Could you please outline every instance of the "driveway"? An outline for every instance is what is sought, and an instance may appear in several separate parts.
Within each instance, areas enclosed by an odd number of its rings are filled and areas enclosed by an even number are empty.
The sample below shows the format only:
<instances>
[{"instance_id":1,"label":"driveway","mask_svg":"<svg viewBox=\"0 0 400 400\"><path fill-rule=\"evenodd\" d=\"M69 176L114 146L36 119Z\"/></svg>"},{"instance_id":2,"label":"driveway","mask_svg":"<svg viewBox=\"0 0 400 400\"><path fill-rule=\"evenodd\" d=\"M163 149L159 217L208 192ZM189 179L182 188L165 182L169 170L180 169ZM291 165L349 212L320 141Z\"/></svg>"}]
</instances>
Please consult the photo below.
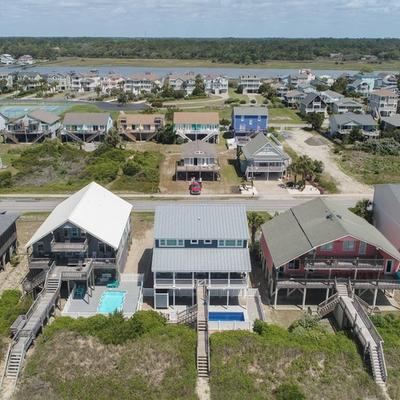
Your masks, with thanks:
<instances>
[{"instance_id":1,"label":"driveway","mask_svg":"<svg viewBox=\"0 0 400 400\"><path fill-rule=\"evenodd\" d=\"M370 194L374 192L372 187L361 183L344 173L336 162L332 153L333 145L329 140L319 135L311 133L299 128L296 128L290 131L284 132L287 144L300 155L307 155L314 159L322 161L325 167L325 171L329 174L336 180L341 193L352 194L361 193Z\"/></svg>"}]
</instances>

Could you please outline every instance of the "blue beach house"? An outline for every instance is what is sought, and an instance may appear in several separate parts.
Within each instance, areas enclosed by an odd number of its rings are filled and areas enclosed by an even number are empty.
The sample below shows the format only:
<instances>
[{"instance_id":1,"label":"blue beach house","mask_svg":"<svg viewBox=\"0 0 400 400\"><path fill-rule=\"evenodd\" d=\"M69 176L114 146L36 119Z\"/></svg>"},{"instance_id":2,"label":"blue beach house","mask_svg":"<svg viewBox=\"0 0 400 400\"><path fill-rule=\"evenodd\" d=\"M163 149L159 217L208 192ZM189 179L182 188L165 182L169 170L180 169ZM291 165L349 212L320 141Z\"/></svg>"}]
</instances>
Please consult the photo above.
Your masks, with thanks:
<instances>
[{"instance_id":1,"label":"blue beach house","mask_svg":"<svg viewBox=\"0 0 400 400\"><path fill-rule=\"evenodd\" d=\"M246 141L257 133L266 131L268 127L268 111L267 107L259 106L242 106L238 107L234 107L232 114L232 126L234 134L239 142L242 138Z\"/></svg>"}]
</instances>

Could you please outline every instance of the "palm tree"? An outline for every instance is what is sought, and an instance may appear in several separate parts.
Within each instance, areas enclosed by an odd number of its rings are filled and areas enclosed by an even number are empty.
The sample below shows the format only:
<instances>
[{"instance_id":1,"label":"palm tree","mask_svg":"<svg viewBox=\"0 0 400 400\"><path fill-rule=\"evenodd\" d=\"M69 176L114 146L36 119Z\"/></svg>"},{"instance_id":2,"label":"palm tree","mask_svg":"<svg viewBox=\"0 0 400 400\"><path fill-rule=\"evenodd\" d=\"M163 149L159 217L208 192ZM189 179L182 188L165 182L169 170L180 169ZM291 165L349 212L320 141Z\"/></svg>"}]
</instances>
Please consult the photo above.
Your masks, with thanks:
<instances>
[{"instance_id":1,"label":"palm tree","mask_svg":"<svg viewBox=\"0 0 400 400\"><path fill-rule=\"evenodd\" d=\"M263 214L255 212L249 212L247 218L248 216L248 224L250 228L251 234L251 246L254 246L256 233L260 228L262 224L266 221L266 217Z\"/></svg>"}]
</instances>

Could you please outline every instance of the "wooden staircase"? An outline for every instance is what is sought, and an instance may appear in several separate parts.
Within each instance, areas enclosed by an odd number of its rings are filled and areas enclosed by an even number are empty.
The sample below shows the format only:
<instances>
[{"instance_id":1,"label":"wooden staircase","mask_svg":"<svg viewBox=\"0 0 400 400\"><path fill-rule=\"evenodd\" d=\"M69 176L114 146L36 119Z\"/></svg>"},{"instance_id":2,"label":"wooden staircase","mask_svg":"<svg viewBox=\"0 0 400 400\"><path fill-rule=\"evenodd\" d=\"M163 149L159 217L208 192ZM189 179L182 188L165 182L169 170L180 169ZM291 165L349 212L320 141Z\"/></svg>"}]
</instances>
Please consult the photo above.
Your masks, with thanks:
<instances>
[{"instance_id":1,"label":"wooden staircase","mask_svg":"<svg viewBox=\"0 0 400 400\"><path fill-rule=\"evenodd\" d=\"M194 305L178 313L177 316L176 323L181 324L186 324L190 325L194 324L197 320L197 304Z\"/></svg>"},{"instance_id":2,"label":"wooden staircase","mask_svg":"<svg viewBox=\"0 0 400 400\"><path fill-rule=\"evenodd\" d=\"M4 137L5 140L6 138L10 140L15 144L19 144L19 142L15 135L12 134L12 133L5 131L7 130L2 130L1 133Z\"/></svg>"},{"instance_id":3,"label":"wooden staircase","mask_svg":"<svg viewBox=\"0 0 400 400\"><path fill-rule=\"evenodd\" d=\"M127 138L132 141L135 142L137 141L136 137L130 132L125 130L121 130L120 133L122 133Z\"/></svg>"},{"instance_id":4,"label":"wooden staircase","mask_svg":"<svg viewBox=\"0 0 400 400\"><path fill-rule=\"evenodd\" d=\"M321 318L322 318L334 310L339 302L339 297L337 293L336 293L330 297L326 300L317 306L317 315Z\"/></svg>"},{"instance_id":5,"label":"wooden staircase","mask_svg":"<svg viewBox=\"0 0 400 400\"><path fill-rule=\"evenodd\" d=\"M197 330L197 351L196 356L198 377L209 378L210 372L210 354L209 345L208 322L208 309L207 288L204 282L199 282L196 290L197 298L197 322L196 326Z\"/></svg>"}]
</instances>

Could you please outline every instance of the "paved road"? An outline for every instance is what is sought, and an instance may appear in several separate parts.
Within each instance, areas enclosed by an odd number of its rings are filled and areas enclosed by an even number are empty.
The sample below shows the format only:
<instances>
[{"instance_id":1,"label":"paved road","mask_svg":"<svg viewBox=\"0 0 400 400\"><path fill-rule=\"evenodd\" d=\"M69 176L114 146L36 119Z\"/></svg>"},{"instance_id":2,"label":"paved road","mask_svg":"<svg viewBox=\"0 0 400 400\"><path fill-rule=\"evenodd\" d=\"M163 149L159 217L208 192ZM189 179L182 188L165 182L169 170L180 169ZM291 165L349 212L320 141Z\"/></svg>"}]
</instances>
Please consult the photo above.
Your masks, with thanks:
<instances>
[{"instance_id":1,"label":"paved road","mask_svg":"<svg viewBox=\"0 0 400 400\"><path fill-rule=\"evenodd\" d=\"M127 199L133 206L135 211L142 212L154 211L155 207L162 204L196 204L241 204L245 205L248 211L256 211L281 212L310 199L312 197L279 197L247 199L240 198L220 199L194 198L190 199L175 200L150 199ZM39 199L31 198L0 198L0 211L11 211L23 213L28 212L48 212L54 210L52 209L64 199L61 198L43 198ZM353 206L361 197L356 195L354 196L332 196L341 204L347 207Z\"/></svg>"}]
</instances>

